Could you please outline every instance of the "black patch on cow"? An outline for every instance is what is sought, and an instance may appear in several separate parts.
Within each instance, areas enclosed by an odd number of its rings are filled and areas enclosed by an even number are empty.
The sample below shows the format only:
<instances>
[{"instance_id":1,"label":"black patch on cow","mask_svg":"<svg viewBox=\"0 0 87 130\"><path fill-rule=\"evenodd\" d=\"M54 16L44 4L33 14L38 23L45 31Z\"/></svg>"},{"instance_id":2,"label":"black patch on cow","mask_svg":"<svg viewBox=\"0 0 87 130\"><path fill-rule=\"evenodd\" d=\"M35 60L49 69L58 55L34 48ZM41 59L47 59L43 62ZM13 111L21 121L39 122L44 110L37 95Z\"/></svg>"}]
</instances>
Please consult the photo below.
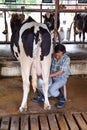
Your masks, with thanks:
<instances>
[{"instance_id":1,"label":"black patch on cow","mask_svg":"<svg viewBox=\"0 0 87 130\"><path fill-rule=\"evenodd\" d=\"M20 19L18 14L13 14L10 22L12 34L11 37L11 43L10 47L11 45L11 50L14 55L13 45L14 46L15 45L17 47L18 51L19 54L20 52L20 50L18 42L19 38L19 31L22 25L22 23L21 19Z\"/></svg>"},{"instance_id":2,"label":"black patch on cow","mask_svg":"<svg viewBox=\"0 0 87 130\"><path fill-rule=\"evenodd\" d=\"M36 22L30 15L27 20L22 23L22 25L26 23L32 22Z\"/></svg>"},{"instance_id":3,"label":"black patch on cow","mask_svg":"<svg viewBox=\"0 0 87 130\"><path fill-rule=\"evenodd\" d=\"M18 58L18 54L19 53L15 52L16 57Z\"/></svg>"},{"instance_id":4,"label":"black patch on cow","mask_svg":"<svg viewBox=\"0 0 87 130\"><path fill-rule=\"evenodd\" d=\"M43 59L43 57L48 55L50 53L51 43L51 37L49 32L45 29L41 27L39 27L41 35L42 35L42 39L41 48L41 57L40 55L41 59L42 61Z\"/></svg>"},{"instance_id":5,"label":"black patch on cow","mask_svg":"<svg viewBox=\"0 0 87 130\"><path fill-rule=\"evenodd\" d=\"M39 32L38 30L36 34L34 34L35 43L37 44L39 39Z\"/></svg>"},{"instance_id":6,"label":"black patch on cow","mask_svg":"<svg viewBox=\"0 0 87 130\"><path fill-rule=\"evenodd\" d=\"M21 37L22 39L24 50L27 56L33 57L33 48L34 34L34 27L32 27L27 29L23 32L23 33Z\"/></svg>"},{"instance_id":7,"label":"black patch on cow","mask_svg":"<svg viewBox=\"0 0 87 130\"><path fill-rule=\"evenodd\" d=\"M20 50L18 42L19 38L19 30L15 31L13 34L12 32L11 40L11 44L10 45L13 56L14 54L13 46L15 45L17 47L18 51L19 54L20 52ZM18 57L17 54L16 56Z\"/></svg>"}]
</instances>

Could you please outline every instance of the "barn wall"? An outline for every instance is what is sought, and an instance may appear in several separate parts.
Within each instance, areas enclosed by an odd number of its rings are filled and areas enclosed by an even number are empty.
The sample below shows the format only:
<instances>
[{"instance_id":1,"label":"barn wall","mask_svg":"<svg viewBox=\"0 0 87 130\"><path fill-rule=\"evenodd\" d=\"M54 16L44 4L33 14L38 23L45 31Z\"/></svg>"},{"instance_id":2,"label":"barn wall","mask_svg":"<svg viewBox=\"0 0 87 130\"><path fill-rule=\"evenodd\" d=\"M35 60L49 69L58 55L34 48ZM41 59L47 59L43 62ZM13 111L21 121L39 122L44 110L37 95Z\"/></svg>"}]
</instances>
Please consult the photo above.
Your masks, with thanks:
<instances>
[{"instance_id":1,"label":"barn wall","mask_svg":"<svg viewBox=\"0 0 87 130\"><path fill-rule=\"evenodd\" d=\"M71 75L85 74L87 74L87 60L72 60L71 62L70 71Z\"/></svg>"},{"instance_id":2,"label":"barn wall","mask_svg":"<svg viewBox=\"0 0 87 130\"><path fill-rule=\"evenodd\" d=\"M1 62L0 65L0 76L20 76L21 74L20 65L18 61L8 61L4 62Z\"/></svg>"},{"instance_id":3,"label":"barn wall","mask_svg":"<svg viewBox=\"0 0 87 130\"><path fill-rule=\"evenodd\" d=\"M6 62L0 63L0 76L21 76L20 65L18 61L9 61L11 62ZM87 60L71 60L70 69L70 75L78 75L82 74L83 75L87 74Z\"/></svg>"}]
</instances>

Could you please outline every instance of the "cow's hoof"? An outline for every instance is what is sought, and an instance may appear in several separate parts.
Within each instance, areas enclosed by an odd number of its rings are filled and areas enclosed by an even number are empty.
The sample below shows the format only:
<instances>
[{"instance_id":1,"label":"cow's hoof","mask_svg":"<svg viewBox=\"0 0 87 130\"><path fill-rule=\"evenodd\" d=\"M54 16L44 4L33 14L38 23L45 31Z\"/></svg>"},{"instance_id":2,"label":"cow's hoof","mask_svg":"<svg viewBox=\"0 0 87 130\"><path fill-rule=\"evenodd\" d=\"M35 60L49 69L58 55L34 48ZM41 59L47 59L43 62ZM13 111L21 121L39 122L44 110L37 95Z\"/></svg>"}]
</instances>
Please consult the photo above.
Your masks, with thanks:
<instances>
[{"instance_id":1,"label":"cow's hoof","mask_svg":"<svg viewBox=\"0 0 87 130\"><path fill-rule=\"evenodd\" d=\"M19 112L27 112L27 108L20 107L19 110Z\"/></svg>"},{"instance_id":2,"label":"cow's hoof","mask_svg":"<svg viewBox=\"0 0 87 130\"><path fill-rule=\"evenodd\" d=\"M44 110L51 110L51 105L44 105Z\"/></svg>"}]
</instances>

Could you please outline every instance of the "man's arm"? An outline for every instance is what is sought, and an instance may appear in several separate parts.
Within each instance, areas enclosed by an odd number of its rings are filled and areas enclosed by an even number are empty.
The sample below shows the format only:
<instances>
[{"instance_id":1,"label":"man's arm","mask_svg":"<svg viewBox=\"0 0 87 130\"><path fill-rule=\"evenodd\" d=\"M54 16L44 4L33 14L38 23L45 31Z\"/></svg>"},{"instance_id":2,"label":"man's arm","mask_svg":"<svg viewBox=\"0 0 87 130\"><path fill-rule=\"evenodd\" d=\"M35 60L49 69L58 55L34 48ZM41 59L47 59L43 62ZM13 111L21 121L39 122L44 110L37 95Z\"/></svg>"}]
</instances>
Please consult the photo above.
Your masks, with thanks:
<instances>
[{"instance_id":1,"label":"man's arm","mask_svg":"<svg viewBox=\"0 0 87 130\"><path fill-rule=\"evenodd\" d=\"M61 75L63 72L62 70L58 71L57 71L53 73L51 73L49 77L51 78L57 76Z\"/></svg>"}]
</instances>

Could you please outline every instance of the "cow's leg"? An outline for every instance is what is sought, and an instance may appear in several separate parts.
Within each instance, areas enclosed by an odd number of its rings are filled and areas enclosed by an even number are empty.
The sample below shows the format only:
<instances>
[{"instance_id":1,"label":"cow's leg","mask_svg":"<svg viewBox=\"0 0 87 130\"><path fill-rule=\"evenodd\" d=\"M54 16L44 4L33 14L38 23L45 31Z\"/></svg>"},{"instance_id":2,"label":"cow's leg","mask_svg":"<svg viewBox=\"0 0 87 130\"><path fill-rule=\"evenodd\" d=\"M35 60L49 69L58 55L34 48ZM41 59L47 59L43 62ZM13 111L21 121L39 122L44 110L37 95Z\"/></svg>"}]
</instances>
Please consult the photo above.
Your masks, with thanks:
<instances>
[{"instance_id":1,"label":"cow's leg","mask_svg":"<svg viewBox=\"0 0 87 130\"><path fill-rule=\"evenodd\" d=\"M51 61L50 57L48 58L47 56L47 59L43 58L46 60L42 61L42 71L43 83L42 87L44 95L45 100L44 103L44 109L47 110L51 109L51 108L48 98L48 83L50 70L50 61Z\"/></svg>"},{"instance_id":2,"label":"cow's leg","mask_svg":"<svg viewBox=\"0 0 87 130\"><path fill-rule=\"evenodd\" d=\"M25 62L21 62L21 70L22 74L23 86L23 97L21 105L19 109L20 112L26 111L27 109L27 102L28 94L30 90L30 84L29 77L30 73L31 63L30 61L23 61Z\"/></svg>"},{"instance_id":3,"label":"cow's leg","mask_svg":"<svg viewBox=\"0 0 87 130\"><path fill-rule=\"evenodd\" d=\"M81 43L81 31L79 34L79 39Z\"/></svg>"},{"instance_id":4,"label":"cow's leg","mask_svg":"<svg viewBox=\"0 0 87 130\"><path fill-rule=\"evenodd\" d=\"M85 40L85 32L83 30L83 44Z\"/></svg>"}]
</instances>

